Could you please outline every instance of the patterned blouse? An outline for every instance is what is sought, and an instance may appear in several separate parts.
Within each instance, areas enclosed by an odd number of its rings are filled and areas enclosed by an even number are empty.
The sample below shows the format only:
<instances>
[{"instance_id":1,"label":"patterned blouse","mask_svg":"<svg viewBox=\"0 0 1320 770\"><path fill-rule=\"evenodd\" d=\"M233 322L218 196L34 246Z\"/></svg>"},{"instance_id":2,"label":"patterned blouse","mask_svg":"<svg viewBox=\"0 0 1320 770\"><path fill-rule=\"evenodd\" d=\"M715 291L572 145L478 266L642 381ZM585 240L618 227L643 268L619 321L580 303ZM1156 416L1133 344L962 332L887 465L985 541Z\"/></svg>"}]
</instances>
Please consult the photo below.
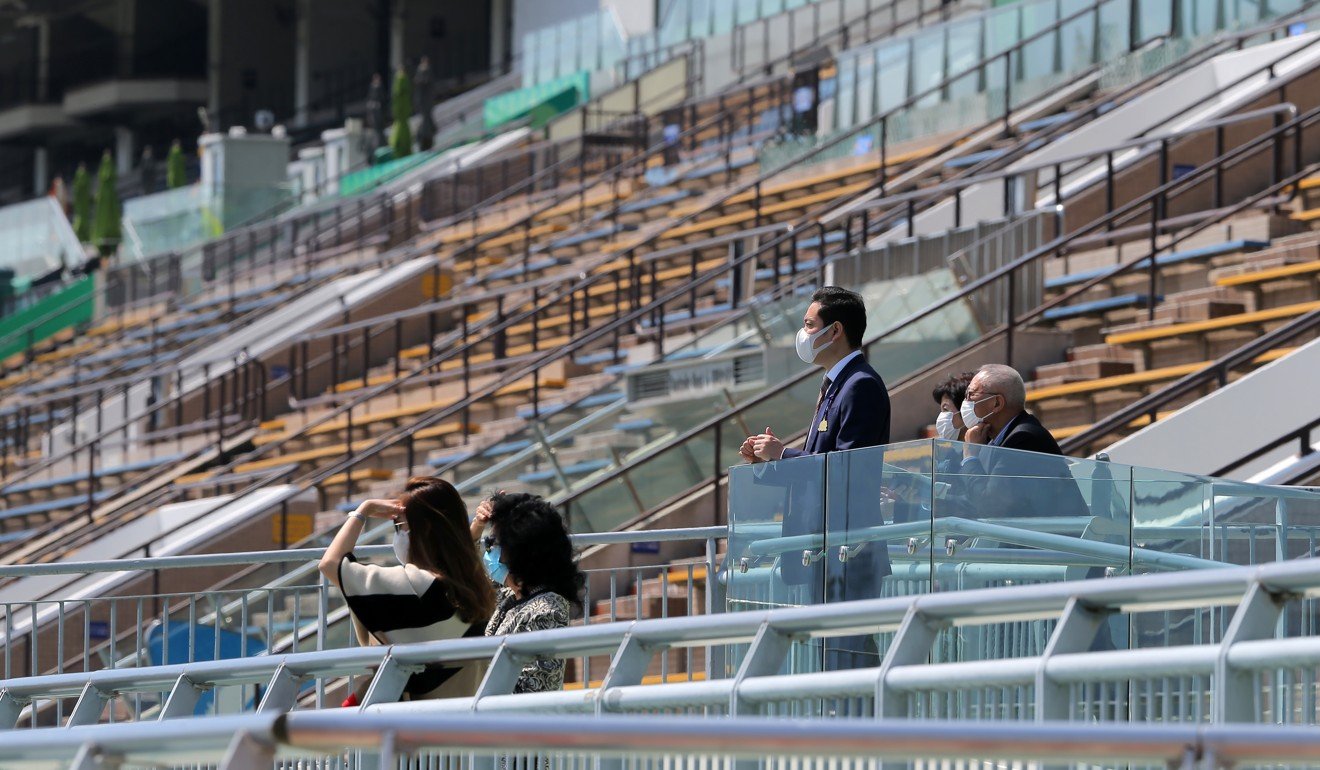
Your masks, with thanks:
<instances>
[{"instance_id":1,"label":"patterned blouse","mask_svg":"<svg viewBox=\"0 0 1320 770\"><path fill-rule=\"evenodd\" d=\"M569 602L562 596L547 589L532 590L525 599L518 599L510 588L499 586L496 606L486 627L485 635L492 636L567 627L569 620ZM518 693L562 690L564 678L564 661L558 658L537 658L523 667L513 692Z\"/></svg>"}]
</instances>

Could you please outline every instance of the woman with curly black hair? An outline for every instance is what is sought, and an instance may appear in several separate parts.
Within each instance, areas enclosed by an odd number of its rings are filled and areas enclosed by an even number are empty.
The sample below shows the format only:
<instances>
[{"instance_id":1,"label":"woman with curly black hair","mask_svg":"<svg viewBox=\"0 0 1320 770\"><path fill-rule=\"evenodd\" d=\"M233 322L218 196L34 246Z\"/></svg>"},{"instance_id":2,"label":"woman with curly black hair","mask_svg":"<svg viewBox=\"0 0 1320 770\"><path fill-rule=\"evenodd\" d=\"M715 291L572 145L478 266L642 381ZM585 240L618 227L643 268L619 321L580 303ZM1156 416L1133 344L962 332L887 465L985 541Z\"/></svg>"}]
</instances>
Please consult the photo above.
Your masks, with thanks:
<instances>
[{"instance_id":1,"label":"woman with curly black hair","mask_svg":"<svg viewBox=\"0 0 1320 770\"><path fill-rule=\"evenodd\" d=\"M568 531L558 509L541 497L524 493L509 494L502 492L479 504L472 527L474 536L489 523L490 533L479 541L488 573L498 588L495 608L486 627L486 636L492 636L568 626L572 607L581 609L585 577L577 565ZM564 661L558 658L539 658L524 666L514 689L514 693L533 692L563 689Z\"/></svg>"}]
</instances>

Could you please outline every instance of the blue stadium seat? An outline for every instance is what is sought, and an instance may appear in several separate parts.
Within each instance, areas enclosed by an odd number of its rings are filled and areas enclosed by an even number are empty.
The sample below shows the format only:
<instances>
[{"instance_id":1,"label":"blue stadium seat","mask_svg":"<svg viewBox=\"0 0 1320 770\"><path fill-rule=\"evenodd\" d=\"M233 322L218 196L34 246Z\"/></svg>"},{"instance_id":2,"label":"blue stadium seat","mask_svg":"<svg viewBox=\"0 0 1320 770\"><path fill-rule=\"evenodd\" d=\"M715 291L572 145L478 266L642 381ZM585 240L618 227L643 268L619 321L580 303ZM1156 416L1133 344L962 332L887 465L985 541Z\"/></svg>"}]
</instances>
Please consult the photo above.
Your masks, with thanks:
<instances>
[{"instance_id":1,"label":"blue stadium seat","mask_svg":"<svg viewBox=\"0 0 1320 770\"><path fill-rule=\"evenodd\" d=\"M1161 267L1231 253L1256 251L1269 246L1269 241L1253 240L1235 240L1156 256L1156 265ZM1046 279L1045 284L1046 289L1056 289L1086 282L1110 271L1113 267L1101 267ZM1149 259L1144 259L1133 270L1149 269Z\"/></svg>"},{"instance_id":2,"label":"blue stadium seat","mask_svg":"<svg viewBox=\"0 0 1320 770\"><path fill-rule=\"evenodd\" d=\"M680 190L675 192L652 197L629 201L618 208L618 213L622 214L633 213L646 210L652 207L668 205L682 200L695 194L696 191Z\"/></svg>"},{"instance_id":3,"label":"blue stadium seat","mask_svg":"<svg viewBox=\"0 0 1320 770\"><path fill-rule=\"evenodd\" d=\"M0 510L0 520L24 517L36 514L48 514L66 508L79 506L87 502L89 495L81 494L68 497L48 500L16 507ZM101 503L117 490L102 490L92 495L92 501Z\"/></svg>"},{"instance_id":4,"label":"blue stadium seat","mask_svg":"<svg viewBox=\"0 0 1320 770\"><path fill-rule=\"evenodd\" d=\"M503 442L489 447L481 453L483 457L496 457L517 452L532 445L531 441L527 439Z\"/></svg>"},{"instance_id":5,"label":"blue stadium seat","mask_svg":"<svg viewBox=\"0 0 1320 770\"><path fill-rule=\"evenodd\" d=\"M567 476L580 476L589 474L607 467L612 463L608 460L586 460L573 464L564 466L561 471ZM519 474L518 479L526 483L534 483L548 481L554 479L558 475L553 468L544 470Z\"/></svg>"},{"instance_id":6,"label":"blue stadium seat","mask_svg":"<svg viewBox=\"0 0 1320 770\"><path fill-rule=\"evenodd\" d=\"M567 261L559 258L547 257L527 262L526 267L521 263L490 273L486 278L490 280L500 280L518 277L527 273L533 273L560 265Z\"/></svg>"},{"instance_id":7,"label":"blue stadium seat","mask_svg":"<svg viewBox=\"0 0 1320 770\"><path fill-rule=\"evenodd\" d=\"M1023 122L1017 126L1019 132L1030 132L1049 127L1071 120L1075 115L1074 113L1065 111L1052 115Z\"/></svg>"},{"instance_id":8,"label":"blue stadium seat","mask_svg":"<svg viewBox=\"0 0 1320 770\"><path fill-rule=\"evenodd\" d=\"M1144 308L1150 306L1150 294L1132 293L1077 304L1052 308L1044 313L1043 317L1047 320L1055 321L1089 315L1127 307L1140 307ZM1163 298L1156 294L1155 301L1159 301Z\"/></svg>"},{"instance_id":9,"label":"blue stadium seat","mask_svg":"<svg viewBox=\"0 0 1320 770\"><path fill-rule=\"evenodd\" d=\"M182 453L163 456L94 470L94 475L98 478L135 472L173 463L186 457ZM0 488L0 495L4 495L48 489L67 484L73 484L88 478L88 473L77 473L54 478L16 484ZM85 496L80 497L85 500Z\"/></svg>"},{"instance_id":10,"label":"blue stadium seat","mask_svg":"<svg viewBox=\"0 0 1320 770\"><path fill-rule=\"evenodd\" d=\"M665 325L682 322L695 318L700 318L730 311L733 305L726 303L721 303L715 305L699 308L693 312L684 310L667 313L663 318ZM645 328L649 328L651 324L649 317L641 321L640 325Z\"/></svg>"}]
</instances>

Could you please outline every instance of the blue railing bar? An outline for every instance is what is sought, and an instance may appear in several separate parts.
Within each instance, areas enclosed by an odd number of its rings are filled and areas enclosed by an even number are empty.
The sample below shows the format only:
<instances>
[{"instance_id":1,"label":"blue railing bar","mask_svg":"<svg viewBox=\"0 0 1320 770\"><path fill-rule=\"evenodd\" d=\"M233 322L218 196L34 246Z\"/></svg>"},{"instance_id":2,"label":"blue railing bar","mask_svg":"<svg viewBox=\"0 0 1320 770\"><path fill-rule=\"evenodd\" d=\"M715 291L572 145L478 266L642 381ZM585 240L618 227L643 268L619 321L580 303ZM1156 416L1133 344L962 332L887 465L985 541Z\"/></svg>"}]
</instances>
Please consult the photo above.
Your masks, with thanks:
<instances>
[{"instance_id":1,"label":"blue railing bar","mask_svg":"<svg viewBox=\"0 0 1320 770\"><path fill-rule=\"evenodd\" d=\"M800 550L817 550L827 546L855 544L900 538L942 536L989 537L1019 545L1064 552L1079 556L1096 558L1115 564L1127 564L1131 561L1167 569L1212 569L1226 566L1223 562L1129 546L1028 530L958 517L942 517L935 519L884 525L828 534L815 534L763 539L748 544L745 551L752 556L770 556Z\"/></svg>"}]
</instances>

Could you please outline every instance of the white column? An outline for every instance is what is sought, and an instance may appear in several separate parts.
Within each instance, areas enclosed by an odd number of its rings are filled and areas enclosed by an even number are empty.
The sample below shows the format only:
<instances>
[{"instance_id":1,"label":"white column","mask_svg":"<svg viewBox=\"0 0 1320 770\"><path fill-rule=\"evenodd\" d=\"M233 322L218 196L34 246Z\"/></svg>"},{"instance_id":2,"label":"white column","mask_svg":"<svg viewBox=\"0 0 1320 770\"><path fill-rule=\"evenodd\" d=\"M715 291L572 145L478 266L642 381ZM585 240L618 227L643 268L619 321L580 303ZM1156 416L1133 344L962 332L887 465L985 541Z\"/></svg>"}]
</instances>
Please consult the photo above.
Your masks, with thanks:
<instances>
[{"instance_id":1,"label":"white column","mask_svg":"<svg viewBox=\"0 0 1320 770\"><path fill-rule=\"evenodd\" d=\"M48 151L46 147L39 146L35 148L34 157L34 175L33 179L34 193L39 196L45 194L49 187L48 168Z\"/></svg>"},{"instance_id":2,"label":"white column","mask_svg":"<svg viewBox=\"0 0 1320 770\"><path fill-rule=\"evenodd\" d=\"M390 11L390 62L391 72L384 74L387 93L391 87L394 77L394 72L405 66L405 44L406 0L392 0Z\"/></svg>"},{"instance_id":3,"label":"white column","mask_svg":"<svg viewBox=\"0 0 1320 770\"><path fill-rule=\"evenodd\" d=\"M118 125L115 129L115 156L117 173L121 175L128 173L133 168L134 158L133 152L134 148L134 139L132 129Z\"/></svg>"}]
</instances>

